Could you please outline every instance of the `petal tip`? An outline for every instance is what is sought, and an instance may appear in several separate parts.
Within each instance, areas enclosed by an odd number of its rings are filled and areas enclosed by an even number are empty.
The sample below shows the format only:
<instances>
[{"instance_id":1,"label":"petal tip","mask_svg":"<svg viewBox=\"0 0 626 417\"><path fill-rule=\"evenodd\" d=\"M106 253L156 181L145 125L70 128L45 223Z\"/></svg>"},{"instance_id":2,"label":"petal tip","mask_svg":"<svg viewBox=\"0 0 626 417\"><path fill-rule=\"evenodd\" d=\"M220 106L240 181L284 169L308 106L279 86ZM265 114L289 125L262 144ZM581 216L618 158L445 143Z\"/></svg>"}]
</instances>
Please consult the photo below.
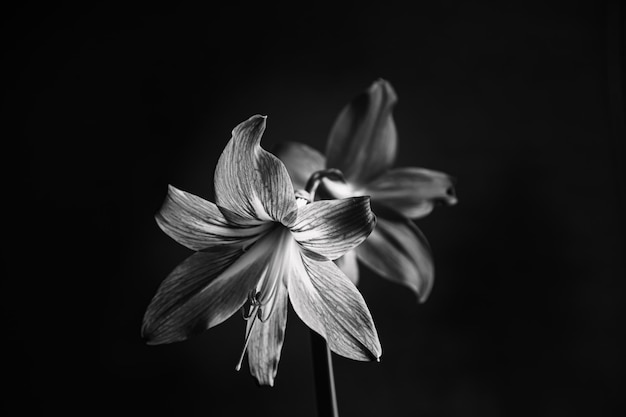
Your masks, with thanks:
<instances>
[{"instance_id":1,"label":"petal tip","mask_svg":"<svg viewBox=\"0 0 626 417\"><path fill-rule=\"evenodd\" d=\"M379 94L384 95L388 104L392 105L396 103L398 98L396 93L393 87L390 82L383 78L379 78L374 82L373 82L369 89L369 94Z\"/></svg>"},{"instance_id":2,"label":"petal tip","mask_svg":"<svg viewBox=\"0 0 626 417\"><path fill-rule=\"evenodd\" d=\"M267 116L257 114L252 116L248 119L246 121L242 122L235 127L232 131L232 136L237 136L241 134L245 130L260 131L261 135L265 129Z\"/></svg>"},{"instance_id":3,"label":"petal tip","mask_svg":"<svg viewBox=\"0 0 626 417\"><path fill-rule=\"evenodd\" d=\"M149 329L149 327L145 322L141 330L141 337L147 345L148 345L152 346L160 344L159 342L154 336L152 329Z\"/></svg>"},{"instance_id":4,"label":"petal tip","mask_svg":"<svg viewBox=\"0 0 626 417\"><path fill-rule=\"evenodd\" d=\"M430 295L432 289L432 285L433 279L431 278L425 288L419 293L418 294L418 300L420 304L421 304L425 303L428 299Z\"/></svg>"}]
</instances>

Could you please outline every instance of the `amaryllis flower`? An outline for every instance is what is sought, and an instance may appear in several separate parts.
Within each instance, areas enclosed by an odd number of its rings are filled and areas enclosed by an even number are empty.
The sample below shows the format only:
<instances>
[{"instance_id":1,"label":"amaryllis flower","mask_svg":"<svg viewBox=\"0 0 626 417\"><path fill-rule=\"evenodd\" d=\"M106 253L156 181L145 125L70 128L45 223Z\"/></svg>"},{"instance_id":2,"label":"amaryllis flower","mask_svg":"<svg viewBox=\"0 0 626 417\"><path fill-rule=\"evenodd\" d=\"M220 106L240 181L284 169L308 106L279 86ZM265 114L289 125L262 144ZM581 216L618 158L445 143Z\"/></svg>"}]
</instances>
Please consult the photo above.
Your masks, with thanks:
<instances>
[{"instance_id":1,"label":"amaryllis flower","mask_svg":"<svg viewBox=\"0 0 626 417\"><path fill-rule=\"evenodd\" d=\"M391 85L386 80L378 80L342 110L330 132L326 148L326 157L311 147L298 143L285 143L276 148L275 153L285 164L296 187L302 187L315 172L331 168L338 169L343 173L346 181L339 181L326 177L322 178L317 195L323 198L343 198L351 196L371 195L372 207L378 218L376 228L365 242L339 260L339 264L355 284L358 280L357 259L381 276L409 287L418 295L420 301L425 301L433 285L434 273L433 261L427 240L412 220L423 217L430 213L437 202L456 204L456 199L451 178L446 174L428 169L412 167L393 168L397 150L397 133L392 113L397 97Z\"/></svg>"},{"instance_id":2,"label":"amaryllis flower","mask_svg":"<svg viewBox=\"0 0 626 417\"><path fill-rule=\"evenodd\" d=\"M162 230L179 243L196 252L179 265L162 283L145 314L142 333L151 345L184 340L191 335L220 324L241 308L247 321L246 340L237 370L247 349L250 372L261 385L273 385L284 339L289 299L295 311L305 324L326 339L330 349L340 355L357 360L371 360L380 358L381 348L371 315L361 295L353 284L332 261L358 245L369 235L375 222L367 196L307 203L306 198L297 198L285 166L280 160L260 147L260 141L266 125L266 117L254 116L236 127L218 163L215 173L216 204L170 186L166 200L155 218Z\"/></svg>"}]
</instances>

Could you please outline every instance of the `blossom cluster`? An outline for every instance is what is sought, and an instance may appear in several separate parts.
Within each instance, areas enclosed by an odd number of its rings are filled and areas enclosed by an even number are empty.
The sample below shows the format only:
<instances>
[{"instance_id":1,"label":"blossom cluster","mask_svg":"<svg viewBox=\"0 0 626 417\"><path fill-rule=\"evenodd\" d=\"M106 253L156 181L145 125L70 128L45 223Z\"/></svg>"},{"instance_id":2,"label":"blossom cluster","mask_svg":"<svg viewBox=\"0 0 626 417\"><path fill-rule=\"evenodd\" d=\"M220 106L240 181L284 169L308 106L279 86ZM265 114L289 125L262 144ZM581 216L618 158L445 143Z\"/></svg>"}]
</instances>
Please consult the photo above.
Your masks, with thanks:
<instances>
[{"instance_id":1,"label":"blossom cluster","mask_svg":"<svg viewBox=\"0 0 626 417\"><path fill-rule=\"evenodd\" d=\"M381 276L411 288L423 302L428 297L434 278L432 258L428 243L412 220L428 215L438 201L453 205L456 201L451 178L444 173L420 168L393 168L397 145L397 135L392 113L397 97L387 81L380 79L343 109L331 130L325 155L303 144L283 143L270 154L259 145L266 126L266 116L253 116L233 129L231 138L219 159L215 172L215 203L170 186L165 202L156 216L157 223L166 234L194 252L165 278L148 307L144 317L142 333L150 345L180 341L223 322L239 310L243 310L246 326L245 345L237 369L246 353L251 373L261 385L273 385L285 335L288 304L308 327L324 338L332 351L347 358L366 361L379 359L382 351L375 325L367 305L357 288L359 261Z\"/></svg>"}]
</instances>

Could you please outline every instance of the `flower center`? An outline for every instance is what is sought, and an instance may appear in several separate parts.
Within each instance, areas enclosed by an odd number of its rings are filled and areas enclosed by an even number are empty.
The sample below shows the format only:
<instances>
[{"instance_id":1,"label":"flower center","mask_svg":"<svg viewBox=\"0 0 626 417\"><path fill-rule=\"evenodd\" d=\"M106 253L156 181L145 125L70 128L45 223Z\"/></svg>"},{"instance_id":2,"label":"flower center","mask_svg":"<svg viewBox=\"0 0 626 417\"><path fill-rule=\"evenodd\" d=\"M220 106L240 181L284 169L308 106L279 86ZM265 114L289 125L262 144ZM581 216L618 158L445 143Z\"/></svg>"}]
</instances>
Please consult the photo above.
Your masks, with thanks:
<instances>
[{"instance_id":1,"label":"flower center","mask_svg":"<svg viewBox=\"0 0 626 417\"><path fill-rule=\"evenodd\" d=\"M262 254L270 259L258 259L259 262L267 262L256 287L249 292L247 305L243 309L244 318L247 322L246 335L244 345L236 370L240 370L252 331L257 319L265 323L271 315L277 298L277 294L280 285L285 285L284 281L287 277L293 256L297 256L296 242L288 228L277 223L274 228L254 244L261 245L260 249Z\"/></svg>"},{"instance_id":2,"label":"flower center","mask_svg":"<svg viewBox=\"0 0 626 417\"><path fill-rule=\"evenodd\" d=\"M262 322L266 321L272 311L278 286L282 284L288 270L290 263L291 248L295 241L288 228L279 224L271 232L258 243L265 246L266 250L264 251L269 257L267 264L255 289L251 292L250 297L251 304L260 306L258 314Z\"/></svg>"}]
</instances>

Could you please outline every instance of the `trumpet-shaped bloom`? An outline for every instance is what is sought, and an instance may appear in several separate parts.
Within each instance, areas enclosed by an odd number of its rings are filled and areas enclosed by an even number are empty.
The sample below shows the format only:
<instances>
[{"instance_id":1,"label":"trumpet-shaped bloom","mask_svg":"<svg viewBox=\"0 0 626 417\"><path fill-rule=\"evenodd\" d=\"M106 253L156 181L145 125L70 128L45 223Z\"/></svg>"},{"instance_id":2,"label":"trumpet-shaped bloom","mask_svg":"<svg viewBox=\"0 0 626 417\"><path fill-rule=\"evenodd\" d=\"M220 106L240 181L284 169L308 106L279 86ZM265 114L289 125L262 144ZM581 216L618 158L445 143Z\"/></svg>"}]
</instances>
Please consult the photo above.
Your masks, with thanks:
<instances>
[{"instance_id":1,"label":"trumpet-shaped bloom","mask_svg":"<svg viewBox=\"0 0 626 417\"><path fill-rule=\"evenodd\" d=\"M353 284L332 261L358 245L370 234L375 222L367 196L307 203L305 199L296 197L287 170L281 161L260 147L260 141L266 125L266 117L254 116L236 127L219 160L215 173L216 204L170 186L166 200L156 216L157 223L165 233L181 244L196 252L179 265L162 283L145 313L142 333L151 345L184 340L191 335L220 324L242 307L247 321L245 354L247 350L250 372L261 385L273 385L284 338L289 298L296 313L306 325L325 338L331 350L340 355L357 360L370 360L380 358L381 348L371 315L361 295Z\"/></svg>"},{"instance_id":2,"label":"trumpet-shaped bloom","mask_svg":"<svg viewBox=\"0 0 626 417\"><path fill-rule=\"evenodd\" d=\"M451 205L457 202L451 178L444 173L416 167L393 168L397 150L397 133L392 113L397 97L391 85L386 80L378 80L371 85L369 89L357 97L342 110L331 129L326 148L326 156L306 145L298 143L283 143L275 150L275 154L285 163L295 186L302 186L313 173L330 168L338 169L344 173L345 181L334 181L328 178L323 178L318 194L321 198L344 198L350 196L371 196L372 206L378 217L377 227L364 243L337 261L346 274L356 283L358 279L357 259L383 277L407 286L415 292L421 301L425 301L433 285L434 269L431 252L427 240L412 220L423 217L430 213L438 201Z\"/></svg>"}]
</instances>

